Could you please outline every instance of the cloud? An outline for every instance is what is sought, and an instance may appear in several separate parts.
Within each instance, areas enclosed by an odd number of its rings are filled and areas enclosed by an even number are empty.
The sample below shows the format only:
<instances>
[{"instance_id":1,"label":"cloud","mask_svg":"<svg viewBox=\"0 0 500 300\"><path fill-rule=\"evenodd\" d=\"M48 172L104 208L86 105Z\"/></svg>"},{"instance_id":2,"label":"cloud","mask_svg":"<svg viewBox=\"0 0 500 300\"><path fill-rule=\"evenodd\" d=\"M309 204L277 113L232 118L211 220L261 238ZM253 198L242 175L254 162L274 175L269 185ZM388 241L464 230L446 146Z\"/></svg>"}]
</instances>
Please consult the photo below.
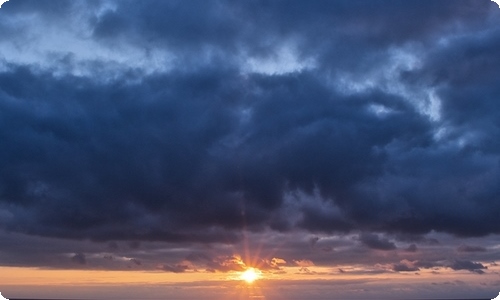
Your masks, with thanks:
<instances>
[{"instance_id":1,"label":"cloud","mask_svg":"<svg viewBox=\"0 0 500 300\"><path fill-rule=\"evenodd\" d=\"M414 265L412 262L404 260L399 263L393 265L393 270L397 272L416 272L420 270L420 268Z\"/></svg>"},{"instance_id":2,"label":"cloud","mask_svg":"<svg viewBox=\"0 0 500 300\"><path fill-rule=\"evenodd\" d=\"M484 247L480 246L478 246L462 245L457 248L458 253L459 252L485 252L488 250Z\"/></svg>"},{"instance_id":3,"label":"cloud","mask_svg":"<svg viewBox=\"0 0 500 300\"><path fill-rule=\"evenodd\" d=\"M467 270L474 273L480 274L484 274L483 270L488 268L480 263L476 263L471 261L460 260L456 260L448 266L454 270Z\"/></svg>"},{"instance_id":4,"label":"cloud","mask_svg":"<svg viewBox=\"0 0 500 300\"><path fill-rule=\"evenodd\" d=\"M105 253L137 259L145 269L159 263L137 256L136 250L156 241L171 245L240 245L245 233L265 233L271 248L277 235L304 232L307 236L279 255L258 258L266 268L280 268L272 259L332 264L326 254L334 252L350 263L360 258L342 251L399 250L406 255L422 256L445 244L430 236L434 233L479 237L499 233L499 142L490 138L499 135L498 75L498 15L492 12L490 3L464 0L459 3L408 1L372 1L363 4L350 1L275 1L266 4L250 1L141 2L121 1L41 1L13 0L0 11L3 55L0 61L0 137L4 145L0 151L0 228L8 233L70 241L56 253L74 253L79 239L103 242L110 247L83 252L71 262L92 264L96 258L87 253ZM209 270L222 272L242 268L230 260L236 253L190 255L189 261ZM419 257L413 267L389 260L394 270L430 268L444 259ZM487 255L487 245L456 245L450 246L462 254ZM161 263L165 271L185 272L183 261L189 252ZM38 259L56 264L57 259L44 252ZM11 250L11 260L27 264ZM465 260L451 264L456 268L467 267ZM358 234L354 242L341 238ZM307 257L297 255L309 250Z\"/></svg>"},{"instance_id":5,"label":"cloud","mask_svg":"<svg viewBox=\"0 0 500 300\"><path fill-rule=\"evenodd\" d=\"M420 268L429 269L437 268L445 266L443 265L445 264L441 261L422 260L419 260L414 263L415 266Z\"/></svg>"},{"instance_id":6,"label":"cloud","mask_svg":"<svg viewBox=\"0 0 500 300\"><path fill-rule=\"evenodd\" d=\"M408 246L409 247L405 249L405 251L410 252L416 252L418 251L418 247L414 244L412 244Z\"/></svg>"},{"instance_id":7,"label":"cloud","mask_svg":"<svg viewBox=\"0 0 500 300\"><path fill-rule=\"evenodd\" d=\"M388 239L382 238L381 238L376 234L368 233L364 233L360 235L359 239L362 243L364 245L370 248L370 249L381 250L392 250L396 249L396 245L392 242L391 243Z\"/></svg>"},{"instance_id":8,"label":"cloud","mask_svg":"<svg viewBox=\"0 0 500 300\"><path fill-rule=\"evenodd\" d=\"M178 273L183 273L187 271L189 267L187 265L177 264L175 265L166 264L159 266L159 270L160 269L167 272Z\"/></svg>"},{"instance_id":9,"label":"cloud","mask_svg":"<svg viewBox=\"0 0 500 300\"><path fill-rule=\"evenodd\" d=\"M72 256L71 259L73 262L81 265L85 265L86 263L86 259L85 255L81 253L77 253Z\"/></svg>"},{"instance_id":10,"label":"cloud","mask_svg":"<svg viewBox=\"0 0 500 300\"><path fill-rule=\"evenodd\" d=\"M213 272L222 272L237 271L241 271L245 270L245 264L237 257L233 256L230 256L226 257L219 257L209 260L206 261L206 266L208 271Z\"/></svg>"}]
</instances>

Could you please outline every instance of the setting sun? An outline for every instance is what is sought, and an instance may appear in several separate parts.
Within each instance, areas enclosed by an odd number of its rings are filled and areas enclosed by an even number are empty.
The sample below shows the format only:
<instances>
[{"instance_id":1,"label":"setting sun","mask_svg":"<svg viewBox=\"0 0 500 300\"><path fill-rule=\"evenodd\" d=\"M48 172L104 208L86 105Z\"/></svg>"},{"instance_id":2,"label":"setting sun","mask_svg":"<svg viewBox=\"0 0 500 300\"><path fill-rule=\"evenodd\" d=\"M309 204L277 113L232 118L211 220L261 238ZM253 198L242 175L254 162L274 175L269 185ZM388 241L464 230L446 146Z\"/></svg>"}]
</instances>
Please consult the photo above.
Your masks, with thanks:
<instances>
[{"instance_id":1,"label":"setting sun","mask_svg":"<svg viewBox=\"0 0 500 300\"><path fill-rule=\"evenodd\" d=\"M252 283L256 280L260 278L260 276L261 272L253 268L250 268L241 274L240 278L248 283Z\"/></svg>"}]
</instances>

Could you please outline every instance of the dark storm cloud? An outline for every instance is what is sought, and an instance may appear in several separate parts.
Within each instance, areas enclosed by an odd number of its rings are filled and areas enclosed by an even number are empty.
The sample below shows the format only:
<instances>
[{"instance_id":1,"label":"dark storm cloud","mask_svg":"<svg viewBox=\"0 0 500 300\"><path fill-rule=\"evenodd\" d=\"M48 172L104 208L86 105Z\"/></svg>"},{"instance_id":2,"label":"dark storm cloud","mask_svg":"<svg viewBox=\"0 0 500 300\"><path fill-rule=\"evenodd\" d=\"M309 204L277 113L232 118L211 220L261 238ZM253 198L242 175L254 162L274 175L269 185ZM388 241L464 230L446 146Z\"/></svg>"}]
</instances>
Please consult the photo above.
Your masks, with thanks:
<instances>
[{"instance_id":1,"label":"dark storm cloud","mask_svg":"<svg viewBox=\"0 0 500 300\"><path fill-rule=\"evenodd\" d=\"M362 243L364 245L372 249L379 250L392 250L396 249L396 245L392 242L387 239L379 237L377 234L368 233L364 233L360 235L359 239Z\"/></svg>"},{"instance_id":2,"label":"dark storm cloud","mask_svg":"<svg viewBox=\"0 0 500 300\"><path fill-rule=\"evenodd\" d=\"M470 261L457 260L452 263L449 267L454 270L467 270L474 273L483 274L484 272L483 270L488 268L480 263L477 263Z\"/></svg>"},{"instance_id":3,"label":"dark storm cloud","mask_svg":"<svg viewBox=\"0 0 500 300\"><path fill-rule=\"evenodd\" d=\"M378 173L386 155L373 152L373 147L382 146L396 136L402 140L408 139L404 131L425 131L428 125L421 117L412 116L412 108L403 105L397 115L380 120L365 110L368 103L385 95L377 93L354 99L329 92L312 74L292 75L269 78L258 75L242 80L231 71L208 70L186 75L178 74L155 76L143 79L141 85L125 85L117 83L108 86L76 78L55 78L49 75L38 76L26 68L17 68L0 76L4 100L2 104L5 125L0 133L8 146L1 151L4 158L2 182L3 202L7 211L19 215L6 224L9 228L19 226L32 233L100 239L125 239L129 238L234 242L239 236L216 229L265 225L282 206L285 188L313 193L314 185L326 195L339 198L339 205L349 208L357 203L350 199L350 189L358 180ZM303 215L302 226L312 230L346 230L345 222L328 222L328 215L318 218L310 214L325 213L307 203L298 208ZM238 118L240 106L251 104L252 118L243 124ZM191 231L206 226L215 226L213 230L201 232ZM248 87L244 96L238 88L243 80ZM384 101L388 105L398 100L388 96ZM257 96L253 90L266 90ZM37 94L40 90L44 91L43 99Z\"/></svg>"},{"instance_id":4,"label":"dark storm cloud","mask_svg":"<svg viewBox=\"0 0 500 300\"><path fill-rule=\"evenodd\" d=\"M484 274L487 267L482 264L478 262L474 262L469 260L456 259L449 261L418 261L411 263L407 262L403 262L394 265L394 271L405 271L405 268L417 270L421 268L425 269L448 268L457 271L462 270L466 270L475 273L480 274Z\"/></svg>"},{"instance_id":5,"label":"dark storm cloud","mask_svg":"<svg viewBox=\"0 0 500 300\"><path fill-rule=\"evenodd\" d=\"M127 223L138 216L130 234L148 236L152 239L157 235L168 239L181 241L187 237L181 234L160 230L158 226L168 213L164 207L168 202L169 210L177 211L169 216L170 222L190 222L193 215L200 213L199 226L208 223L215 225L219 218L224 226L240 222L238 202L228 207L221 196L221 207L208 206L210 194L218 191L209 191L203 195L183 195L193 184L208 185L209 182L189 182L195 172L204 172L202 157L209 144L227 131L232 122L231 115L221 111L210 113L219 105L207 99L199 99L200 107L188 107L181 103L152 103L143 108L141 98L156 101L147 95L147 89L133 91L137 87L106 87L92 84L80 91L71 90L72 79L42 81L27 70L19 69L13 73L12 84L7 77L2 82L3 93L33 104L27 110L21 109L22 103L2 103L6 117L21 126L13 130L9 127L3 126L2 136L14 147L4 150L4 170L11 170L13 174L3 173L3 199L7 206L12 207L27 205L41 208L37 211L25 211L16 221L32 222L34 231L55 230L54 234L59 235L57 227L80 231L95 230L111 221ZM206 78L186 78L184 92L191 93L186 87L216 88L218 79L208 74ZM230 234L219 235L214 229L213 234L206 232L202 234L194 232L191 236L208 241L212 240L234 241L235 237ZM37 105L48 105L45 116L35 117ZM45 99L40 99L29 91L34 92L43 85L46 92ZM107 228L121 237L122 229ZM207 207L200 211L200 206L199 200L205 201ZM33 145L32 137L41 143L37 146ZM46 205L53 206L51 210L42 209ZM186 197L192 197L194 202L190 204ZM131 138L140 144L131 145ZM108 102L113 97L117 103ZM249 207L248 220L252 218ZM196 193L207 188L202 186ZM108 112L113 112L113 117L108 116ZM159 218L153 211L158 211Z\"/></svg>"},{"instance_id":6,"label":"dark storm cloud","mask_svg":"<svg viewBox=\"0 0 500 300\"><path fill-rule=\"evenodd\" d=\"M52 237L106 241L152 241L218 243L235 243L241 240L240 228L258 232L268 228L286 233L298 229L319 233L363 231L358 240L369 249L396 250L396 243L370 231L419 237L433 230L460 235L483 235L499 232L500 145L493 137L499 134L498 70L499 31L492 20L498 20L487 1L316 1L309 3L301 1L194 1L92 1L90 6L55 1L42 7L34 2L18 0L6 4L1 13L13 18L37 12L39 24L56 24L69 15L78 15L89 31L74 35L96 46L95 53L114 53L95 57L81 49L43 56L33 63L11 62L7 52L0 74L0 207L0 226L9 231ZM272 72L249 71L247 64L255 58L259 67L279 60L281 48L292 49L294 57ZM419 59L418 66L403 70L392 65L396 49ZM438 98L442 108L431 118L417 91ZM150 71L147 62L158 51L172 56L171 64ZM117 57L130 55L128 48L144 51L144 62L133 57L109 62ZM160 267L167 271L184 271L183 265L167 263ZM7 18L0 26L16 32L15 20ZM312 60L311 67L291 68L293 61L303 62ZM223 266L207 259L207 269L221 270ZM117 64L115 76L95 70L105 70ZM23 32L35 31L34 25L22 23ZM417 245L409 246L407 252L416 252ZM379 70L394 70L388 75ZM25 54L23 62L33 57Z\"/></svg>"}]
</instances>

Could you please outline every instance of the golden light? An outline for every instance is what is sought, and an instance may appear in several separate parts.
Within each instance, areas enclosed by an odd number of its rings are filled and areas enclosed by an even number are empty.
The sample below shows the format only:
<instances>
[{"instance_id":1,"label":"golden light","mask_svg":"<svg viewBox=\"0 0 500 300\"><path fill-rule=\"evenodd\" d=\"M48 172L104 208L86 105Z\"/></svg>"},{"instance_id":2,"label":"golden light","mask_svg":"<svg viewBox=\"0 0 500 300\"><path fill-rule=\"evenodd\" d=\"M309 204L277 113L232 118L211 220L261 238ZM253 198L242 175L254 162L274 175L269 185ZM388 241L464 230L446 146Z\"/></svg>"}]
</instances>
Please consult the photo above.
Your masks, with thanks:
<instances>
[{"instance_id":1,"label":"golden light","mask_svg":"<svg viewBox=\"0 0 500 300\"><path fill-rule=\"evenodd\" d=\"M243 280L250 284L250 283L254 283L253 282L261 277L261 273L260 271L253 268L248 268L247 270L243 272L240 276L241 280Z\"/></svg>"}]
</instances>

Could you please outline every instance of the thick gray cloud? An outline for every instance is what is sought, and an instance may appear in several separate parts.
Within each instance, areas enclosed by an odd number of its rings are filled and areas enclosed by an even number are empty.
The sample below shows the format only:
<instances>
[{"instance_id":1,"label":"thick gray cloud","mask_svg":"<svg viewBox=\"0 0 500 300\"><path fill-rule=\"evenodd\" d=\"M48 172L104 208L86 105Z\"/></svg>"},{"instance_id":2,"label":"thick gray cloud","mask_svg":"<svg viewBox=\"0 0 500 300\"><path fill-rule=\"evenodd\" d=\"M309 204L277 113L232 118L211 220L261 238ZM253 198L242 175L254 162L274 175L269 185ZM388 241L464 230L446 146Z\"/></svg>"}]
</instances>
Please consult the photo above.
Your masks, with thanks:
<instances>
[{"instance_id":1,"label":"thick gray cloud","mask_svg":"<svg viewBox=\"0 0 500 300\"><path fill-rule=\"evenodd\" d=\"M378 235L369 233L363 233L365 234L361 234L359 238L362 243L366 246L372 249L381 250L392 250L396 249L396 245L392 242L387 239L381 238Z\"/></svg>"},{"instance_id":2,"label":"thick gray cloud","mask_svg":"<svg viewBox=\"0 0 500 300\"><path fill-rule=\"evenodd\" d=\"M500 145L494 137L500 134L498 95L499 13L489 1L285 1L53 1L42 5L40 1L17 0L6 3L0 11L0 82L0 228L5 231L37 236L100 241L236 244L243 239L242 229L254 232L332 234L359 234L357 241L369 249L405 251L407 255L422 255L422 246L434 244L423 235L436 231L461 236L481 236L500 233L499 216ZM319 239L311 245L318 261L327 260L323 254L335 251L336 244ZM483 273L481 266L467 260L458 260L449 268ZM68 259L81 265L90 263L92 256L68 248ZM197 257L208 270L225 271L216 256ZM177 260L160 264L160 270L183 273L188 267ZM458 253L482 254L485 246L455 246ZM391 262L394 271L413 271L426 266ZM125 260L135 266L145 265L143 258ZM297 258L292 248L288 262Z\"/></svg>"},{"instance_id":3,"label":"thick gray cloud","mask_svg":"<svg viewBox=\"0 0 500 300\"><path fill-rule=\"evenodd\" d=\"M399 264L394 264L393 269L394 271L399 272L415 272L421 270L417 267L409 266L407 264L397 263Z\"/></svg>"},{"instance_id":4,"label":"thick gray cloud","mask_svg":"<svg viewBox=\"0 0 500 300\"><path fill-rule=\"evenodd\" d=\"M487 269L488 268L480 263L477 263L470 261L455 260L449 267L453 269L454 270L466 270L480 274L484 273L483 269Z\"/></svg>"}]
</instances>

